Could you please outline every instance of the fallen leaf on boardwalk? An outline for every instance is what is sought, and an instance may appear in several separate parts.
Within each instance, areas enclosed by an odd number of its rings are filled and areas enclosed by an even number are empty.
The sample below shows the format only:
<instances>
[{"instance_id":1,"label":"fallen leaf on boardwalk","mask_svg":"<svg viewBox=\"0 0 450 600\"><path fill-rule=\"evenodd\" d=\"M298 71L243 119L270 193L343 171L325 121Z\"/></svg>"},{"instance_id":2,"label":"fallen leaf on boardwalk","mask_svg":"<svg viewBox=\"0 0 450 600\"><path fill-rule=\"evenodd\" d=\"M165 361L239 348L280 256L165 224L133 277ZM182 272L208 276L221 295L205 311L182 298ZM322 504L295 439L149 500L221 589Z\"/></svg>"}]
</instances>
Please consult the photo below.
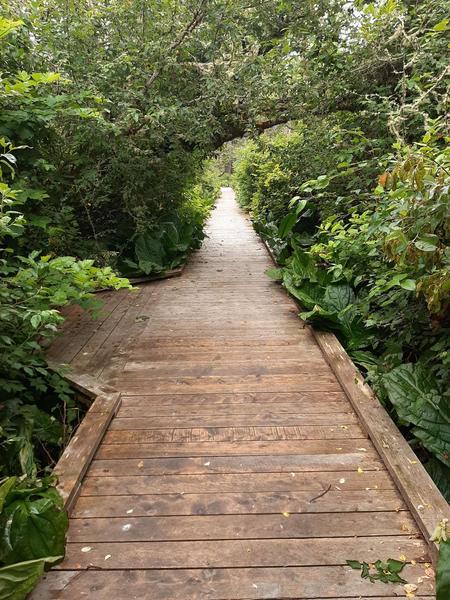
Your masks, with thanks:
<instances>
[{"instance_id":1,"label":"fallen leaf on boardwalk","mask_svg":"<svg viewBox=\"0 0 450 600\"><path fill-rule=\"evenodd\" d=\"M360 467L358 467L357 471L360 475L361 474L364 472L362 468Z\"/></svg>"},{"instance_id":2,"label":"fallen leaf on boardwalk","mask_svg":"<svg viewBox=\"0 0 450 600\"><path fill-rule=\"evenodd\" d=\"M399 560L403 561L401 562L406 562L406 560L407 560L405 555L403 554L402 553L399 557Z\"/></svg>"},{"instance_id":3,"label":"fallen leaf on boardwalk","mask_svg":"<svg viewBox=\"0 0 450 600\"><path fill-rule=\"evenodd\" d=\"M414 591L415 593L418 589L418 586L414 584L409 583L403 586L406 593L406 597L409 598L415 597Z\"/></svg>"},{"instance_id":4,"label":"fallen leaf on boardwalk","mask_svg":"<svg viewBox=\"0 0 450 600\"><path fill-rule=\"evenodd\" d=\"M106 556L105 554L104 560L106 560L110 559L112 555L111 554L107 554Z\"/></svg>"},{"instance_id":5,"label":"fallen leaf on boardwalk","mask_svg":"<svg viewBox=\"0 0 450 600\"><path fill-rule=\"evenodd\" d=\"M284 517L289 517L290 515L290 513L288 512L284 512L282 513Z\"/></svg>"},{"instance_id":6,"label":"fallen leaf on boardwalk","mask_svg":"<svg viewBox=\"0 0 450 600\"><path fill-rule=\"evenodd\" d=\"M344 430L347 430L348 428L349 427L345 425L341 425L340 428Z\"/></svg>"},{"instance_id":7,"label":"fallen leaf on boardwalk","mask_svg":"<svg viewBox=\"0 0 450 600\"><path fill-rule=\"evenodd\" d=\"M143 461L140 461L137 466L137 467L141 469L142 467L143 469L144 465Z\"/></svg>"},{"instance_id":8,"label":"fallen leaf on boardwalk","mask_svg":"<svg viewBox=\"0 0 450 600\"><path fill-rule=\"evenodd\" d=\"M128 514L134 513L133 512L133 510L135 509L130 509L125 512Z\"/></svg>"},{"instance_id":9,"label":"fallen leaf on boardwalk","mask_svg":"<svg viewBox=\"0 0 450 600\"><path fill-rule=\"evenodd\" d=\"M206 462L205 461L204 466L209 466L211 464L209 460L208 462Z\"/></svg>"},{"instance_id":10,"label":"fallen leaf on boardwalk","mask_svg":"<svg viewBox=\"0 0 450 600\"><path fill-rule=\"evenodd\" d=\"M341 484L345 483L345 478L341 478L339 481L340 485Z\"/></svg>"},{"instance_id":11,"label":"fallen leaf on boardwalk","mask_svg":"<svg viewBox=\"0 0 450 600\"><path fill-rule=\"evenodd\" d=\"M425 573L427 576L432 578L435 577L435 572L433 568L431 567L429 567L425 569Z\"/></svg>"},{"instance_id":12,"label":"fallen leaf on boardwalk","mask_svg":"<svg viewBox=\"0 0 450 600\"><path fill-rule=\"evenodd\" d=\"M92 550L92 547L88 546L86 546L81 548L81 552L86 553Z\"/></svg>"}]
</instances>

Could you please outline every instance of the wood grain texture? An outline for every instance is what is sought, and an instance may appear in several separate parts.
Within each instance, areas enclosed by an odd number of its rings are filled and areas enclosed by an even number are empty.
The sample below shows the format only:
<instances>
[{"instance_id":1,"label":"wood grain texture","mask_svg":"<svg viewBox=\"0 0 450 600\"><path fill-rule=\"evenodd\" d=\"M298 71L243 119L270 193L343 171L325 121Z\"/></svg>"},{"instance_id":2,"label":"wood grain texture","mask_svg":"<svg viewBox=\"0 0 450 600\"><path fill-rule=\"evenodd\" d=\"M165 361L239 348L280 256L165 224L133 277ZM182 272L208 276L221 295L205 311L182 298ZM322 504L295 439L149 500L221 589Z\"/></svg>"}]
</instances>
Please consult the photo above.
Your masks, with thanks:
<instances>
[{"instance_id":1,"label":"wood grain texture","mask_svg":"<svg viewBox=\"0 0 450 600\"><path fill-rule=\"evenodd\" d=\"M67 541L94 544L98 542L132 542L209 540L305 538L329 538L331 530L334 537L356 537L402 535L410 536L418 532L415 522L407 513L333 513L325 520L322 513L306 514L291 514L286 511L277 515L258 514L252 515L173 516L137 517L130 515L120 518L104 518L72 519Z\"/></svg>"},{"instance_id":2,"label":"wood grain texture","mask_svg":"<svg viewBox=\"0 0 450 600\"><path fill-rule=\"evenodd\" d=\"M120 459L172 457L221 456L261 456L269 458L280 455L294 454L298 456L324 454L336 456L338 459L341 454L362 454L376 457L376 453L366 438L355 438L350 440L341 439L332 441L326 439L310 440L287 440L239 441L235 442L219 441L188 441L178 442L174 441L162 442L126 444L109 444L106 439L99 448L96 455L96 459Z\"/></svg>"},{"instance_id":3,"label":"wood grain texture","mask_svg":"<svg viewBox=\"0 0 450 600\"><path fill-rule=\"evenodd\" d=\"M46 574L40 588L32 596L33 600L53 600L58 597L67 600L78 600L82 598L94 598L98 600L122 600L151 598L161 600L260 600L264 599L315 600L390 600L406 596L401 586L387 585L380 582L372 583L361 578L359 573L347 567L337 566L319 567L306 567L260 568L152 570L124 570L110 571L80 570L56 571ZM415 596L425 600L435 599L433 583L430 579L424 579ZM415 581L425 573L421 564L413 567L407 566L403 572L408 581Z\"/></svg>"},{"instance_id":4,"label":"wood grain texture","mask_svg":"<svg viewBox=\"0 0 450 600\"><path fill-rule=\"evenodd\" d=\"M398 491L382 489L341 491L329 489L327 485L318 491L257 492L188 493L131 495L127 494L116 496L85 496L79 497L72 515L73 518L81 518L141 516L219 515L280 514L284 512L291 514L339 513L374 512L383 512L387 511L399 513L407 509Z\"/></svg>"},{"instance_id":5,"label":"wood grain texture","mask_svg":"<svg viewBox=\"0 0 450 600\"><path fill-rule=\"evenodd\" d=\"M122 406L106 432L86 474L72 512L66 559L46 576L31 600L94 598L98 600L123 600L149 598L156 600L223 600L302 599L390 600L406 595L402 586L367 582L345 564L347 559L371 561L403 557L418 564L405 566L404 576L413 583L422 577L416 597L433 598L433 580L425 574L429 548L378 452L370 440L358 414L344 392L341 374L331 369L311 330L297 319L298 308L285 292L264 274L271 261L247 218L238 209L231 190L225 190L208 224L208 235L201 250L192 255L182 277L142 284L137 292L103 293L107 306L96 325L83 314L72 309L63 334L51 351L53 361L61 357L83 367L88 377L84 383L101 380L102 393L107 395L113 387L122 393ZM108 401L96 403L99 415Z\"/></svg>"},{"instance_id":6,"label":"wood grain texture","mask_svg":"<svg viewBox=\"0 0 450 600\"><path fill-rule=\"evenodd\" d=\"M70 513L79 494L82 481L89 467L97 449L113 417L120 405L120 393L112 391L108 386L101 386L83 377L78 378L73 372L70 377L71 383L91 397L92 403L89 409L54 468L53 472L57 479L57 488L63 499L65 508Z\"/></svg>"},{"instance_id":7,"label":"wood grain texture","mask_svg":"<svg viewBox=\"0 0 450 600\"><path fill-rule=\"evenodd\" d=\"M361 547L364 547L364 557L370 564L381 557L394 557L405 556L408 561L429 562L428 547L425 541L401 536L390 535L381 537L339 538L219 540L146 542L101 542L91 543L89 551L83 550L87 547L85 543L67 543L65 562L55 568L65 570L93 568L100 568L104 570L127 569L177 569L182 565L186 568L219 568L316 566L345 565L348 557L356 557L361 554ZM111 554L110 558L104 561L107 554Z\"/></svg>"}]
</instances>

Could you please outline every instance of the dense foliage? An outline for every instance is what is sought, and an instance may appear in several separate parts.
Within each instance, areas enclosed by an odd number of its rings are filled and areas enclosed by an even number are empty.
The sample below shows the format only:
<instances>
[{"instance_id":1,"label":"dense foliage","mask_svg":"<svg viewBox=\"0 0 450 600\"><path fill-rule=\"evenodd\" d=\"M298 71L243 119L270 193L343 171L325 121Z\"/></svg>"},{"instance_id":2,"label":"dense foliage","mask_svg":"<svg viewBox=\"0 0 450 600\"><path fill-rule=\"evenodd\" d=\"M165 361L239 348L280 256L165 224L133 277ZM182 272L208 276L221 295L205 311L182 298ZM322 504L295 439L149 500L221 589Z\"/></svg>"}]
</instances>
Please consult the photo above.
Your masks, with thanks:
<instances>
[{"instance_id":1,"label":"dense foliage","mask_svg":"<svg viewBox=\"0 0 450 600\"><path fill-rule=\"evenodd\" d=\"M359 28L346 36L346 43L356 50L343 58L344 64L361 58L360 73L368 59L372 66L385 55L384 67L396 69L387 80L373 81L362 97L357 83L345 79L349 96L356 99L351 111L342 109L332 80L328 108L322 115L313 114L243 145L235 167L235 182L242 207L250 210L256 227L271 244L283 268L272 272L303 305L301 318L336 333L356 363L364 369L370 381L411 442L446 497L450 499L450 317L449 313L450 281L450 134L447 115L450 73L444 56L448 53L446 7L429 1L422 4L387 2L377 9L372 3L359 13ZM378 57L361 56L361 47L369 47L375 38L382 45Z\"/></svg>"},{"instance_id":2,"label":"dense foliage","mask_svg":"<svg viewBox=\"0 0 450 600\"><path fill-rule=\"evenodd\" d=\"M42 160L38 150L44 126L62 112L81 117L82 111L73 98L55 98L42 89L59 79L55 73L21 73L0 75L0 99L6 132L0 139L0 370L1 407L0 422L0 597L21 600L40 577L45 566L63 558L67 520L61 500L50 478L39 479L56 461L77 422L78 409L70 389L60 374L49 369L41 348L43 341L53 336L62 318L57 308L73 301L88 307L92 304L91 292L98 286L124 287L130 284L114 275L110 267L98 268L91 259L78 260L72 256L58 256L36 244L35 229L47 227L49 221L42 221L30 211L30 204L46 201L47 194L38 181L20 168L21 155L34 151L30 162ZM0 39L22 24L0 19ZM14 143L24 126L29 126L28 145ZM20 103L22 110L7 118L8 110L2 107Z\"/></svg>"}]
</instances>

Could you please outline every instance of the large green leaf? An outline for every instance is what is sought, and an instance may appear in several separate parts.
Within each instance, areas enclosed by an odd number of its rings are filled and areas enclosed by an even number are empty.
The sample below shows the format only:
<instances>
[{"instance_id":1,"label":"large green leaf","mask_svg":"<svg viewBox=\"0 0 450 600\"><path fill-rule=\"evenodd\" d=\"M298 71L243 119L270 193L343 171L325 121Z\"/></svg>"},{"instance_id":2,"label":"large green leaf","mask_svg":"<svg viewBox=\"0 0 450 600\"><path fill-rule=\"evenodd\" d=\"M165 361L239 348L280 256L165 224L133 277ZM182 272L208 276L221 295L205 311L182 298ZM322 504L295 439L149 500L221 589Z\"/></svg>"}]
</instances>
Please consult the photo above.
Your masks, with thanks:
<instances>
[{"instance_id":1,"label":"large green leaf","mask_svg":"<svg viewBox=\"0 0 450 600\"><path fill-rule=\"evenodd\" d=\"M328 285L325 290L323 301L323 303L326 309L333 312L339 313L355 302L355 295L352 289L348 284L342 283L337 283L339 284Z\"/></svg>"},{"instance_id":2,"label":"large green leaf","mask_svg":"<svg viewBox=\"0 0 450 600\"><path fill-rule=\"evenodd\" d=\"M445 498L450 504L450 468L445 465L440 461L434 458L432 458L424 465L427 471Z\"/></svg>"},{"instance_id":3,"label":"large green leaf","mask_svg":"<svg viewBox=\"0 0 450 600\"><path fill-rule=\"evenodd\" d=\"M140 269L147 275L153 272L156 272L164 270L165 254L161 241L157 238L150 235L150 233L146 233L138 236L135 242L135 251Z\"/></svg>"},{"instance_id":4,"label":"large green leaf","mask_svg":"<svg viewBox=\"0 0 450 600\"><path fill-rule=\"evenodd\" d=\"M15 485L17 481L17 477L9 477L2 481L0 488L0 514L1 514L7 497L9 493Z\"/></svg>"},{"instance_id":5,"label":"large green leaf","mask_svg":"<svg viewBox=\"0 0 450 600\"><path fill-rule=\"evenodd\" d=\"M46 564L53 564L61 560L62 556L55 557L47 557L35 560L21 562L1 568L0 569L0 600L24 600L35 586L43 574Z\"/></svg>"},{"instance_id":6,"label":"large green leaf","mask_svg":"<svg viewBox=\"0 0 450 600\"><path fill-rule=\"evenodd\" d=\"M68 525L68 516L61 506L59 497L55 497L56 492L52 489L41 492L37 492L17 498L5 506L0 518L0 560L8 565L16 562L64 554L65 536Z\"/></svg>"},{"instance_id":7,"label":"large green leaf","mask_svg":"<svg viewBox=\"0 0 450 600\"><path fill-rule=\"evenodd\" d=\"M423 445L445 464L450 467L450 411L434 384L431 373L421 364L413 364L409 363L398 366L383 377L383 381L390 400L395 407L398 415L405 424L413 424L413 434L421 440Z\"/></svg>"},{"instance_id":8,"label":"large green leaf","mask_svg":"<svg viewBox=\"0 0 450 600\"><path fill-rule=\"evenodd\" d=\"M312 256L297 248L289 260L289 269L292 273L292 276L298 280L306 279L312 282L320 283L324 284L326 282L323 277L326 277L326 272L322 269L318 269Z\"/></svg>"},{"instance_id":9,"label":"large green leaf","mask_svg":"<svg viewBox=\"0 0 450 600\"><path fill-rule=\"evenodd\" d=\"M278 236L283 239L290 233L297 222L297 215L294 213L288 213L283 219L280 224L278 228Z\"/></svg>"},{"instance_id":10,"label":"large green leaf","mask_svg":"<svg viewBox=\"0 0 450 600\"><path fill-rule=\"evenodd\" d=\"M315 306L322 304L324 293L324 289L317 283L311 282L307 280L303 281L299 284L296 284L290 270L285 269L283 272L283 284L292 295L299 300L302 306L308 309L314 309Z\"/></svg>"},{"instance_id":11,"label":"large green leaf","mask_svg":"<svg viewBox=\"0 0 450 600\"><path fill-rule=\"evenodd\" d=\"M439 556L436 579L436 600L449 600L450 596L450 540L440 542Z\"/></svg>"}]
</instances>

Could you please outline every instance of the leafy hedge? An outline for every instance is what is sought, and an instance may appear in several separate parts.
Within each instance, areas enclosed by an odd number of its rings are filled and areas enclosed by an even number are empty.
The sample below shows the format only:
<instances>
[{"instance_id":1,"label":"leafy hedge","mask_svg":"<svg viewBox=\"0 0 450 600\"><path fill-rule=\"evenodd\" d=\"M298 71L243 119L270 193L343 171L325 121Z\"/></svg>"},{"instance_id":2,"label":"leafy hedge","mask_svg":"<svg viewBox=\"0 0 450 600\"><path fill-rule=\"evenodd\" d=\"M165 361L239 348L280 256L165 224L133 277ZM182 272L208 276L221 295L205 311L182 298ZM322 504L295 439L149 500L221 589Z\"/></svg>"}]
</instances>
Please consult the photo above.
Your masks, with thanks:
<instances>
[{"instance_id":1,"label":"leafy hedge","mask_svg":"<svg viewBox=\"0 0 450 600\"><path fill-rule=\"evenodd\" d=\"M50 370L43 355L42 344L54 336L62 319L58 308L69 303L77 303L89 309L95 308L92 292L99 287L130 287L128 281L117 277L110 267L97 268L92 260L78 260L71 256L59 256L36 249L26 252L37 223L26 216L29 203L46 200L46 193L20 172L20 156L28 148L14 145L11 137L0 137L0 387L2 394L0 408L0 597L12 600L22 600L33 587L45 568L62 559L68 520L54 482L48 475L78 422L79 410L71 391L60 374ZM42 118L43 108L48 102L40 89L57 81L58 76L51 73L34 73L30 75L22 72L16 75L0 76L0 91L2 103L15 101L28 103L28 121L35 122ZM18 27L21 23L0 19L0 39ZM71 101L64 99L57 110L74 111ZM54 109L44 109L46 119L54 115ZM10 122L10 135L14 133L17 123Z\"/></svg>"},{"instance_id":2,"label":"leafy hedge","mask_svg":"<svg viewBox=\"0 0 450 600\"><path fill-rule=\"evenodd\" d=\"M357 165L357 179L352 166L341 163L324 175L305 181L290 191L293 196L283 218L277 221L265 220L258 211L255 223L274 249L284 267L271 271L300 302L304 308L301 318L336 334L355 360L366 372L369 380L419 453L446 497L450 499L450 352L449 294L450 290L450 235L449 222L450 150L441 127L437 126L415 145L397 147L396 155L379 157L378 162L385 165L380 172L378 185L362 192L359 180L367 169L368 188L372 181L372 163L367 160ZM358 190L352 194L352 199L336 203L335 214L326 217L335 192L335 182L344 180L348 186L357 182ZM254 162L246 162L247 176L265 177ZM330 149L340 155L341 149L335 146ZM260 159L268 155L261 152Z\"/></svg>"}]
</instances>

